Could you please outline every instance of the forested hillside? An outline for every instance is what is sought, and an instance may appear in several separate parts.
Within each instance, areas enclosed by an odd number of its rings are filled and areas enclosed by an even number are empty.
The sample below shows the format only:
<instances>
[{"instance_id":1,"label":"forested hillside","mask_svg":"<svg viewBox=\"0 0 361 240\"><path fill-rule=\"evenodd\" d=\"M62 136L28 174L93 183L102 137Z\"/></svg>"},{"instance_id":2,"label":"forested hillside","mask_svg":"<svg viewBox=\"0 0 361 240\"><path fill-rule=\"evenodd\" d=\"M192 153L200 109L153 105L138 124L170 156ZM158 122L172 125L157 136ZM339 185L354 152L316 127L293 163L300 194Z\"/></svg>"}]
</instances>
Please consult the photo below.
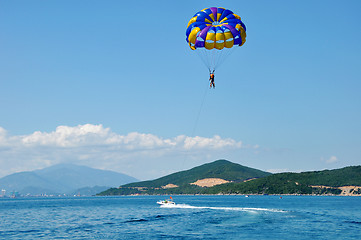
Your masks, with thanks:
<instances>
[{"instance_id":1,"label":"forested hillside","mask_svg":"<svg viewBox=\"0 0 361 240\"><path fill-rule=\"evenodd\" d=\"M346 167L341 169L295 173L286 173L272 174L249 168L223 160L219 160L212 163L203 165L190 170L176 173L152 181L140 182L124 185L118 188L113 188L101 193L100 195L119 195L142 194L324 194L361 195L361 166ZM209 187L202 187L191 183L201 179L214 177L224 179L230 182ZM164 187L168 184L175 185L171 187Z\"/></svg>"}]
</instances>

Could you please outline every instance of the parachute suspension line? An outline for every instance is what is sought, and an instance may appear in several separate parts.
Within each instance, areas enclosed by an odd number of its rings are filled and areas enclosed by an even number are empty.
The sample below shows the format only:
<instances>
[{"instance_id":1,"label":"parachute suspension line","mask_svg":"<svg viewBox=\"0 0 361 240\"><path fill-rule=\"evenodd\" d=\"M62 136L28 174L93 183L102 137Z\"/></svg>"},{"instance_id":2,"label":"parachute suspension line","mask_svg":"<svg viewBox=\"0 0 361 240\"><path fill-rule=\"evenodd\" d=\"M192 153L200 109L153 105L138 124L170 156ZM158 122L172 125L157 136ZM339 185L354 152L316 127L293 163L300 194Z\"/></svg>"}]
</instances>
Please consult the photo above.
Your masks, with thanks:
<instances>
[{"instance_id":1,"label":"parachute suspension line","mask_svg":"<svg viewBox=\"0 0 361 240\"><path fill-rule=\"evenodd\" d=\"M199 56L204 64L208 69L210 73L215 70L215 66L217 62L217 54L215 54L214 50L208 50L204 48L198 48L200 49L196 49L195 51Z\"/></svg>"},{"instance_id":2,"label":"parachute suspension line","mask_svg":"<svg viewBox=\"0 0 361 240\"><path fill-rule=\"evenodd\" d=\"M209 53L208 51L210 50L207 50L203 48L204 49L200 48L202 49L196 49L195 51L198 55L206 67L210 70L212 65L211 62L211 58L209 57Z\"/></svg>"},{"instance_id":3,"label":"parachute suspension line","mask_svg":"<svg viewBox=\"0 0 361 240\"><path fill-rule=\"evenodd\" d=\"M232 48L225 48L221 50L215 49L210 50L203 48L199 48L194 51L198 54L198 55L204 64L208 69L210 73L214 72L219 66L223 64L224 60L230 56L238 47L234 47Z\"/></svg>"},{"instance_id":4,"label":"parachute suspension line","mask_svg":"<svg viewBox=\"0 0 361 240\"><path fill-rule=\"evenodd\" d=\"M226 59L239 47L233 47L231 48L225 48L221 51L220 52L219 57L216 63L214 68L218 68L221 64L222 65L225 60Z\"/></svg>"},{"instance_id":5,"label":"parachute suspension line","mask_svg":"<svg viewBox=\"0 0 361 240\"><path fill-rule=\"evenodd\" d=\"M214 53L216 60L214 62L214 68L217 68L220 64L222 59L222 55L224 55L224 52L228 50L226 49L221 50L223 51L217 50L219 51ZM217 51L216 49L215 51Z\"/></svg>"}]
</instances>

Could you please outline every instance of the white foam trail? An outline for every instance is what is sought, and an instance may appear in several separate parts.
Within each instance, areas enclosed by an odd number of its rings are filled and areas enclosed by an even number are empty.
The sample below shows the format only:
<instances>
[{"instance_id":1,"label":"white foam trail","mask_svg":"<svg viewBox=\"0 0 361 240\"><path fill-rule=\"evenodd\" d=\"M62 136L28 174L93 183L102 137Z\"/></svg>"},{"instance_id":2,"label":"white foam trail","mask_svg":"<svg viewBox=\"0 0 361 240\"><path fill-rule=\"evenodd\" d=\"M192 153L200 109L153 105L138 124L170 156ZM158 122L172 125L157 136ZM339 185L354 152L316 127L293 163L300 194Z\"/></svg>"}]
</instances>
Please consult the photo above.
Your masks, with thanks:
<instances>
[{"instance_id":1,"label":"white foam trail","mask_svg":"<svg viewBox=\"0 0 361 240\"><path fill-rule=\"evenodd\" d=\"M216 207L198 206L193 206L185 204L177 204L173 205L161 205L162 208L174 208L193 209L204 209L221 210L232 211L236 211L255 212L253 213L262 212L286 212L283 210L276 209L258 208L251 208L233 207Z\"/></svg>"}]
</instances>

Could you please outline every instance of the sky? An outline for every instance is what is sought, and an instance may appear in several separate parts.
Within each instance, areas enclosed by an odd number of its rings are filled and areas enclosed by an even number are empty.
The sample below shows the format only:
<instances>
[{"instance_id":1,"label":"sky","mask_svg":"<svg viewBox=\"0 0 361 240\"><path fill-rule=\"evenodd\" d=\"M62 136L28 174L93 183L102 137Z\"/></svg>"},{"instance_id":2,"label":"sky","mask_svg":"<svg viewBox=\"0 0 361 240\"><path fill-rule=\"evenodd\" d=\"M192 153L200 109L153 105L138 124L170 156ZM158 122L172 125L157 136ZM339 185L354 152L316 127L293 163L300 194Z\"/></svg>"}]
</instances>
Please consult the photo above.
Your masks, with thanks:
<instances>
[{"instance_id":1,"label":"sky","mask_svg":"<svg viewBox=\"0 0 361 240\"><path fill-rule=\"evenodd\" d=\"M30 171L62 163L70 163L120 172L145 181L221 159L269 172L295 172L333 169L361 164L361 40L360 21L361 1L310 0L298 1L274 0L245 1L233 0L216 1L208 0L158 1L42 0L0 0L0 177L22 171ZM240 16L247 27L247 42L232 53L215 72L216 89L209 89L208 71L197 54L189 48L185 39L187 23L197 11L214 6L227 8Z\"/></svg>"}]
</instances>

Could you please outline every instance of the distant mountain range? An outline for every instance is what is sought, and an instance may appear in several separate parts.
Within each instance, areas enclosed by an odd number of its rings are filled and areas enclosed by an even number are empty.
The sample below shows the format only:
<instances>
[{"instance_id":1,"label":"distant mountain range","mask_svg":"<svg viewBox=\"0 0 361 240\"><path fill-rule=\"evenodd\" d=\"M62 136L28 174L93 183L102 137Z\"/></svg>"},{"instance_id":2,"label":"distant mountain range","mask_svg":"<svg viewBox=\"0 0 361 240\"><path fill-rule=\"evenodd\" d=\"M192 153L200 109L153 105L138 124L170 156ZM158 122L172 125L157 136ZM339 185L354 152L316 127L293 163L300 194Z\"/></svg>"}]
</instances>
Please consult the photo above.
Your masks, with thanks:
<instances>
[{"instance_id":1,"label":"distant mountain range","mask_svg":"<svg viewBox=\"0 0 361 240\"><path fill-rule=\"evenodd\" d=\"M135 182L123 185L117 188L112 188L98 194L99 195L127 195L150 194L314 194L318 195L322 194L345 195L361 195L361 166L352 166L333 170L315 171L299 173L285 173L273 174L244 166L224 160L217 160L217 161L199 166L186 171L179 172L160 178L150 181Z\"/></svg>"},{"instance_id":2,"label":"distant mountain range","mask_svg":"<svg viewBox=\"0 0 361 240\"><path fill-rule=\"evenodd\" d=\"M23 195L61 195L65 194L70 195L76 194L85 195L93 195L106 189L117 186L137 181L137 179L124 174L111 171L95 169L93 168L71 164L58 164L44 169L32 171L16 173L0 178L0 189L5 189L8 196L13 192Z\"/></svg>"}]
</instances>

